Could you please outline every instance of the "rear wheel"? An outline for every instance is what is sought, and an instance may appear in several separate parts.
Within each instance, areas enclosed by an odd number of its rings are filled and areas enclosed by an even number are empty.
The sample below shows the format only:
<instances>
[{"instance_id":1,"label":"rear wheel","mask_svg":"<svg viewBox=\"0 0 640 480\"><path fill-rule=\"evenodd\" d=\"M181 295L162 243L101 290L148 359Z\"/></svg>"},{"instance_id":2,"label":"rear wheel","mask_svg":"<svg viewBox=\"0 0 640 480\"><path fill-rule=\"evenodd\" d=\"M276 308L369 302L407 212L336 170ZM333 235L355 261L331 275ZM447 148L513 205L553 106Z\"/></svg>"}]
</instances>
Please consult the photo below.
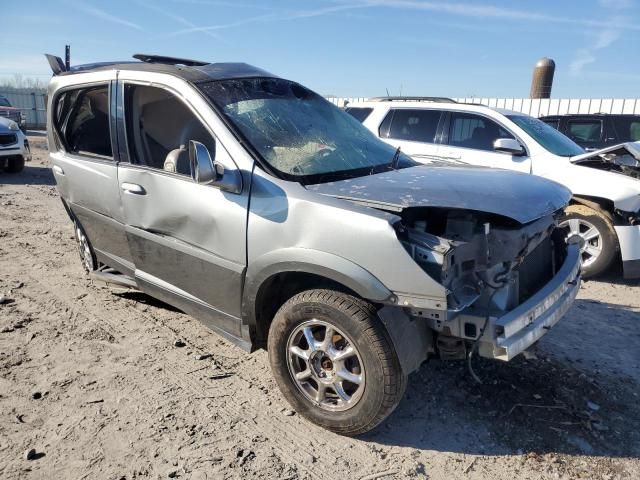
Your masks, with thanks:
<instances>
[{"instance_id":1,"label":"rear wheel","mask_svg":"<svg viewBox=\"0 0 640 480\"><path fill-rule=\"evenodd\" d=\"M91 245L82 228L78 222L74 221L75 236L78 243L80 258L84 269L88 274L96 269L97 262Z\"/></svg>"},{"instance_id":2,"label":"rear wheel","mask_svg":"<svg viewBox=\"0 0 640 480\"><path fill-rule=\"evenodd\" d=\"M24 157L11 157L7 162L5 169L6 173L17 173L23 170L25 163Z\"/></svg>"},{"instance_id":3,"label":"rear wheel","mask_svg":"<svg viewBox=\"0 0 640 480\"><path fill-rule=\"evenodd\" d=\"M375 308L367 302L347 294L330 290L310 290L295 295L278 310L271 325L268 340L268 349L272 371L283 394L296 411L309 420L332 431L346 435L362 434L372 429L385 419L396 407L404 394L406 379L387 332L377 316Z\"/></svg>"},{"instance_id":4,"label":"rear wheel","mask_svg":"<svg viewBox=\"0 0 640 480\"><path fill-rule=\"evenodd\" d=\"M591 278L605 272L612 264L617 256L619 248L615 230L611 222L603 212L583 205L569 205L560 224L570 229L570 235L578 235L585 241L581 251L582 257L582 270L583 278Z\"/></svg>"}]
</instances>

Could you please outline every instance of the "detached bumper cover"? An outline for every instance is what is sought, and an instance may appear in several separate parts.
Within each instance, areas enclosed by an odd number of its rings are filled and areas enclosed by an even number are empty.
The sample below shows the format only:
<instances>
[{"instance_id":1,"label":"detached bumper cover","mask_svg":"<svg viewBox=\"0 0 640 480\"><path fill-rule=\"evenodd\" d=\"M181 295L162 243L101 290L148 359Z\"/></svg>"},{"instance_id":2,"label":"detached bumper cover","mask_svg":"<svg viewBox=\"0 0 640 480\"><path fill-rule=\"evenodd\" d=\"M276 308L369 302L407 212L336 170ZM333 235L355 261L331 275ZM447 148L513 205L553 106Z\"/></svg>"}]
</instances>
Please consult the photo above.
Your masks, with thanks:
<instances>
[{"instance_id":1,"label":"detached bumper cover","mask_svg":"<svg viewBox=\"0 0 640 480\"><path fill-rule=\"evenodd\" d=\"M551 281L528 300L502 317L496 320L494 325L495 343L493 357L501 360L508 361L524 351L546 334L565 314L571 306L580 288L580 272L581 258L578 244L569 244L567 256L561 268Z\"/></svg>"}]
</instances>

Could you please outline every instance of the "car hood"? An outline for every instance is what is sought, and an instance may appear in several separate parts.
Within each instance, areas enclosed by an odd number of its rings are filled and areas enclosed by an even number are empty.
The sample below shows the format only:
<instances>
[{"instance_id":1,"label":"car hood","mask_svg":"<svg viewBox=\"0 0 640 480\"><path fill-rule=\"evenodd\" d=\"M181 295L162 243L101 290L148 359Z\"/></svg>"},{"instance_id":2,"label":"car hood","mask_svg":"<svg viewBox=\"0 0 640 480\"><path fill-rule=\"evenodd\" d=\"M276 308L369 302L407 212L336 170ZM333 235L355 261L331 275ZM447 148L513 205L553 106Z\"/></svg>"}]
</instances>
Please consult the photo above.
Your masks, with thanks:
<instances>
[{"instance_id":1,"label":"car hood","mask_svg":"<svg viewBox=\"0 0 640 480\"><path fill-rule=\"evenodd\" d=\"M594 151L575 156L569 158L572 163L582 163L597 157L606 160L627 155L631 157L630 160L638 165L633 166L640 166L640 142L626 142Z\"/></svg>"},{"instance_id":2,"label":"car hood","mask_svg":"<svg viewBox=\"0 0 640 480\"><path fill-rule=\"evenodd\" d=\"M571 199L571 192L560 184L532 175L503 170L469 167L443 167L418 166L363 177L307 186L309 190L322 194L353 201L372 207L386 210L399 211L411 207L434 207L473 210L504 216L523 224L528 223L563 208Z\"/></svg>"}]
</instances>

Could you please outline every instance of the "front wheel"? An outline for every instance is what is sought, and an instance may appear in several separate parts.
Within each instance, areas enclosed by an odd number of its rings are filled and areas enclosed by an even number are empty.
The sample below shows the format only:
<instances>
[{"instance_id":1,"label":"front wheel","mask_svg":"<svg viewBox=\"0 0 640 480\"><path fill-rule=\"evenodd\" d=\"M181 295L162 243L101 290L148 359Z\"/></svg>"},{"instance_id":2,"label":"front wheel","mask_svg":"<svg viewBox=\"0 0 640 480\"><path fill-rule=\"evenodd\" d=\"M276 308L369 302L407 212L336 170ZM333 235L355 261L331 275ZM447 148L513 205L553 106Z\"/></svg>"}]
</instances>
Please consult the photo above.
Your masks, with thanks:
<instances>
[{"instance_id":1,"label":"front wheel","mask_svg":"<svg viewBox=\"0 0 640 480\"><path fill-rule=\"evenodd\" d=\"M369 431L380 423L396 408L404 393L407 378L400 365L399 360L386 330L377 316L375 308L369 303L347 294L330 290L310 290L295 295L278 310L271 325L268 340L268 350L272 370L281 391L295 410L310 421L339 434L356 435Z\"/></svg>"},{"instance_id":2,"label":"front wheel","mask_svg":"<svg viewBox=\"0 0 640 480\"><path fill-rule=\"evenodd\" d=\"M582 257L582 276L586 279L594 277L606 271L616 259L619 248L615 230L610 221L602 212L583 205L569 205L559 226L568 227L571 235L578 235L585 241L581 251Z\"/></svg>"}]
</instances>

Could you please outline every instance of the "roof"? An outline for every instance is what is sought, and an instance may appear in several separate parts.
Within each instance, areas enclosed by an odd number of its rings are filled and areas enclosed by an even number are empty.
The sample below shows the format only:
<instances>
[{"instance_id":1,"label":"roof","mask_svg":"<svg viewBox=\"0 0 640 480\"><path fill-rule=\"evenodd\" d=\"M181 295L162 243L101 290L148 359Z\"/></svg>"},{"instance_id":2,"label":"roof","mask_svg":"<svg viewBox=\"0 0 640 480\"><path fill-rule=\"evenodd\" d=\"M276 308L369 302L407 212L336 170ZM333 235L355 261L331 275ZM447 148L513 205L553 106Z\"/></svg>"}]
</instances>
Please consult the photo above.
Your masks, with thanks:
<instances>
[{"instance_id":1,"label":"roof","mask_svg":"<svg viewBox=\"0 0 640 480\"><path fill-rule=\"evenodd\" d=\"M94 63L74 66L68 71L63 71L58 74L63 76L89 72L113 70L130 70L163 73L173 75L194 83L237 78L266 77L277 78L277 76L266 71L248 64L232 62L210 63L162 56L139 54L133 56L143 61L121 61Z\"/></svg>"},{"instance_id":2,"label":"roof","mask_svg":"<svg viewBox=\"0 0 640 480\"><path fill-rule=\"evenodd\" d=\"M441 109L453 111L476 112L480 112L488 110L494 111L506 115L523 115L522 113L505 109L491 107L483 104L471 103L465 103L444 101L422 100L417 100L412 99L408 100L385 100L382 104L396 108L411 108L420 107L428 109ZM381 102L375 98L370 100L354 102L348 104L348 108L368 107L375 108L380 106Z\"/></svg>"}]
</instances>

